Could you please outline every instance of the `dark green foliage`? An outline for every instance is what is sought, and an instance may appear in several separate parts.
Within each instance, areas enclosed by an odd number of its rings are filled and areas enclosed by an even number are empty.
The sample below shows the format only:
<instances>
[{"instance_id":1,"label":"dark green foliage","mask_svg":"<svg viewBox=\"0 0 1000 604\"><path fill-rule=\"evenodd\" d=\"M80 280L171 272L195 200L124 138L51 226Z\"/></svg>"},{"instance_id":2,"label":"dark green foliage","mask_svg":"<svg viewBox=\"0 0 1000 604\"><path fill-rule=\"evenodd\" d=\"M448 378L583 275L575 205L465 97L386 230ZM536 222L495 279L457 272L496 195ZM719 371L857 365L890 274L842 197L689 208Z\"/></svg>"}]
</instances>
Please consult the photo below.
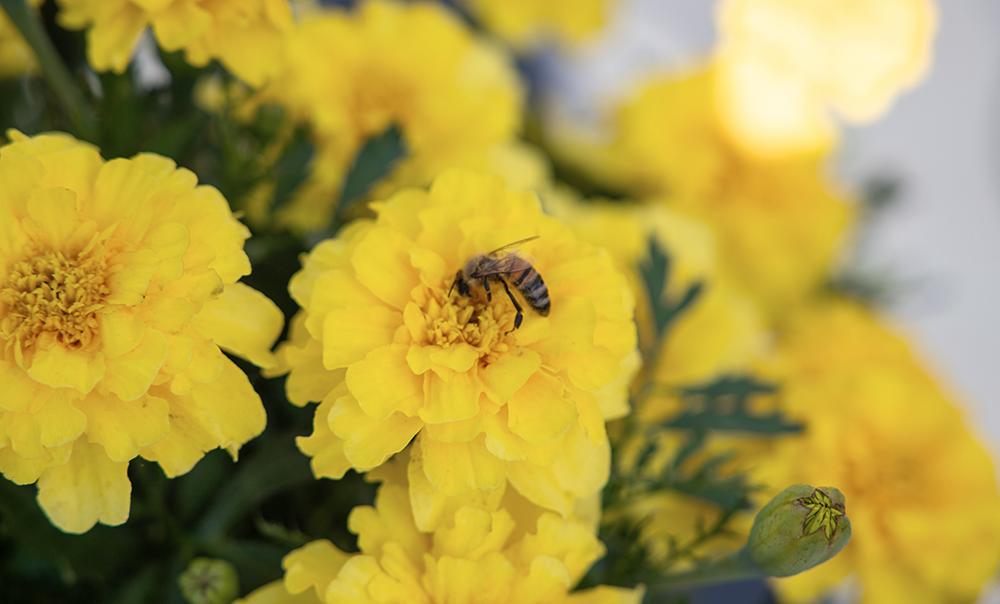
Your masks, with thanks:
<instances>
[{"instance_id":1,"label":"dark green foliage","mask_svg":"<svg viewBox=\"0 0 1000 604\"><path fill-rule=\"evenodd\" d=\"M776 434L781 433L793 433L801 430L801 425L793 422L777 412L765 415L753 415L747 405L751 396L772 394L778 390L775 385L759 382L748 376L723 376L707 384L679 389L686 408L681 414L666 423L665 427L676 428L705 429L724 431L738 431Z\"/></svg>"},{"instance_id":2,"label":"dark green foliage","mask_svg":"<svg viewBox=\"0 0 1000 604\"><path fill-rule=\"evenodd\" d=\"M339 227L341 221L354 204L366 195L375 184L389 174L398 161L408 153L401 131L396 125L391 125L382 133L369 139L359 150L347 174L336 209L333 222L334 228Z\"/></svg>"},{"instance_id":3,"label":"dark green foliage","mask_svg":"<svg viewBox=\"0 0 1000 604\"><path fill-rule=\"evenodd\" d=\"M661 341L671 324L688 308L698 299L704 287L703 282L697 282L690 285L678 299L671 300L667 294L667 286L670 280L672 266L670 257L653 236L649 238L649 255L639 266L643 278L646 285L655 323L656 340Z\"/></svg>"}]
</instances>

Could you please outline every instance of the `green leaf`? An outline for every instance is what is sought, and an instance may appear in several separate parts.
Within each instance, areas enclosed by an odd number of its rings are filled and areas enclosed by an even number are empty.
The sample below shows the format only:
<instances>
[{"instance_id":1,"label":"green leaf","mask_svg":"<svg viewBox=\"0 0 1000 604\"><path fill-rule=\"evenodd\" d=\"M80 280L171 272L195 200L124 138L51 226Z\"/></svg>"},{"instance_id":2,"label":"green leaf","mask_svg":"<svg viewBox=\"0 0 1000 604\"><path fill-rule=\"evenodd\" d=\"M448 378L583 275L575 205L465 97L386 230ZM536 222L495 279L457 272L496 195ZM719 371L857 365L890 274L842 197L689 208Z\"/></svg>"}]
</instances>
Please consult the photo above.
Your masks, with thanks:
<instances>
[{"instance_id":1,"label":"green leaf","mask_svg":"<svg viewBox=\"0 0 1000 604\"><path fill-rule=\"evenodd\" d=\"M275 179L274 200L271 211L276 211L290 201L294 192L305 180L309 172L309 165L315 153L315 148L303 129L297 129L294 134L292 142L287 146L275 165L273 174Z\"/></svg>"},{"instance_id":2,"label":"green leaf","mask_svg":"<svg viewBox=\"0 0 1000 604\"><path fill-rule=\"evenodd\" d=\"M704 282L696 282L690 285L681 297L676 300L671 300L667 294L667 286L669 282L672 268L672 261L669 255L659 244L655 237L649 237L649 256L641 263L639 268L645 282L655 322L657 341L660 341L674 320L697 300L704 288Z\"/></svg>"},{"instance_id":3,"label":"green leaf","mask_svg":"<svg viewBox=\"0 0 1000 604\"><path fill-rule=\"evenodd\" d=\"M345 179L334 217L334 227L338 226L341 219L354 203L366 195L373 186L393 169L397 161L406 155L408 151L400 129L396 125L392 125L382 133L369 139L359 150Z\"/></svg>"},{"instance_id":4,"label":"green leaf","mask_svg":"<svg viewBox=\"0 0 1000 604\"><path fill-rule=\"evenodd\" d=\"M777 391L776 385L758 381L748 376L724 376L714 381L703 385L679 389L687 409L673 419L664 423L665 427L677 429L702 429L724 431L740 431L767 434L794 433L802 429L801 425L788 419L782 414L777 412L765 415L753 415L746 406L752 396L771 394Z\"/></svg>"}]
</instances>

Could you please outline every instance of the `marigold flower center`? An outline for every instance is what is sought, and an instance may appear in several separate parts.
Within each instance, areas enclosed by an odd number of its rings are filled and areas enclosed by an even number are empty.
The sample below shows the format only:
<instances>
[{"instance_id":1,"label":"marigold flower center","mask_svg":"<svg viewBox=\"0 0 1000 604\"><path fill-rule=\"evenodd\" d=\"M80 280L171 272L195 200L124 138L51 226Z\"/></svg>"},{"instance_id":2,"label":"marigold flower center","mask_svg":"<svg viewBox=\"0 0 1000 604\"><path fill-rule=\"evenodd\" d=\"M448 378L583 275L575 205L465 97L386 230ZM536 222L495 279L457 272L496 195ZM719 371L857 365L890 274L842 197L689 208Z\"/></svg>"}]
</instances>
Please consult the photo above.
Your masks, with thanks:
<instances>
[{"instance_id":1,"label":"marigold flower center","mask_svg":"<svg viewBox=\"0 0 1000 604\"><path fill-rule=\"evenodd\" d=\"M10 345L16 341L22 348L30 346L38 340L51 340L72 349L85 349L99 336L99 323L97 314L105 305L103 300L110 291L105 281L107 267L104 255L90 248L70 256L57 251L38 251L11 265L0 290L0 336Z\"/></svg>"},{"instance_id":2,"label":"marigold flower center","mask_svg":"<svg viewBox=\"0 0 1000 604\"><path fill-rule=\"evenodd\" d=\"M447 293L452 283L448 282L446 288L431 288L427 303L422 309L427 325L427 344L445 347L465 343L479 350L480 363L489 365L517 344L513 330L516 311L503 290L498 296L494 291L491 302L484 292L475 287L468 298L453 291L449 297Z\"/></svg>"}]
</instances>

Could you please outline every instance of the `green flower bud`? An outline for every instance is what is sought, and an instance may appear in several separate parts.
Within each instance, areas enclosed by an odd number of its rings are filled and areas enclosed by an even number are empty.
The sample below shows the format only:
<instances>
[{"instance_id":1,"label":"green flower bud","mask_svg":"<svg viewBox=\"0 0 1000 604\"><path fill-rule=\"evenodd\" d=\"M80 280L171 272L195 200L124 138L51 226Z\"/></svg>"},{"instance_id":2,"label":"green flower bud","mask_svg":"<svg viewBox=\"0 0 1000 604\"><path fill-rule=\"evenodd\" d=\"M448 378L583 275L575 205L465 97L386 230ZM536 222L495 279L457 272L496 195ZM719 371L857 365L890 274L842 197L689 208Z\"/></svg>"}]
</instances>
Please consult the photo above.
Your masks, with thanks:
<instances>
[{"instance_id":1,"label":"green flower bud","mask_svg":"<svg viewBox=\"0 0 1000 604\"><path fill-rule=\"evenodd\" d=\"M237 572L230 563L220 559L204 558L195 558L189 564L187 568L180 576L178 580L182 593L187 602L191 604L229 604L237 597L239 590L239 584Z\"/></svg>"},{"instance_id":2,"label":"green flower bud","mask_svg":"<svg viewBox=\"0 0 1000 604\"><path fill-rule=\"evenodd\" d=\"M769 576L784 577L798 574L822 563L836 555L850 541L851 527L845 511L845 499L838 489L831 487L814 488L808 485L800 484L788 487L764 506L755 518L748 542L750 554L755 563Z\"/></svg>"}]
</instances>

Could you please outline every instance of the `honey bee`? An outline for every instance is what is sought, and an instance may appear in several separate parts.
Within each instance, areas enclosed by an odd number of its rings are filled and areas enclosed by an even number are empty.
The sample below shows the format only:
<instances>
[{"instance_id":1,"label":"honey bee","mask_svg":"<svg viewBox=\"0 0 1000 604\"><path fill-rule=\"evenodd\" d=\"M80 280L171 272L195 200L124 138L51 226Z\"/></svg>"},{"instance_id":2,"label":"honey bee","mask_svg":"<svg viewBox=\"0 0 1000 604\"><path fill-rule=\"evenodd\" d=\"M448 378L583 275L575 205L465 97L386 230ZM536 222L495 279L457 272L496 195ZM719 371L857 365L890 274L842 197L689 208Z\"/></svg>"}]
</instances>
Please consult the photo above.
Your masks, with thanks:
<instances>
[{"instance_id":1,"label":"honey bee","mask_svg":"<svg viewBox=\"0 0 1000 604\"><path fill-rule=\"evenodd\" d=\"M472 286L480 285L485 289L488 301L492 300L490 281L501 283L517 311L512 331L519 328L523 319L523 309L509 288L508 281L523 295L526 302L541 316L547 316L550 309L550 300L547 287L538 271L533 268L531 259L512 247L539 238L534 236L502 246L488 253L478 253L471 257L457 273L448 294L457 286L459 295L470 296Z\"/></svg>"}]
</instances>

